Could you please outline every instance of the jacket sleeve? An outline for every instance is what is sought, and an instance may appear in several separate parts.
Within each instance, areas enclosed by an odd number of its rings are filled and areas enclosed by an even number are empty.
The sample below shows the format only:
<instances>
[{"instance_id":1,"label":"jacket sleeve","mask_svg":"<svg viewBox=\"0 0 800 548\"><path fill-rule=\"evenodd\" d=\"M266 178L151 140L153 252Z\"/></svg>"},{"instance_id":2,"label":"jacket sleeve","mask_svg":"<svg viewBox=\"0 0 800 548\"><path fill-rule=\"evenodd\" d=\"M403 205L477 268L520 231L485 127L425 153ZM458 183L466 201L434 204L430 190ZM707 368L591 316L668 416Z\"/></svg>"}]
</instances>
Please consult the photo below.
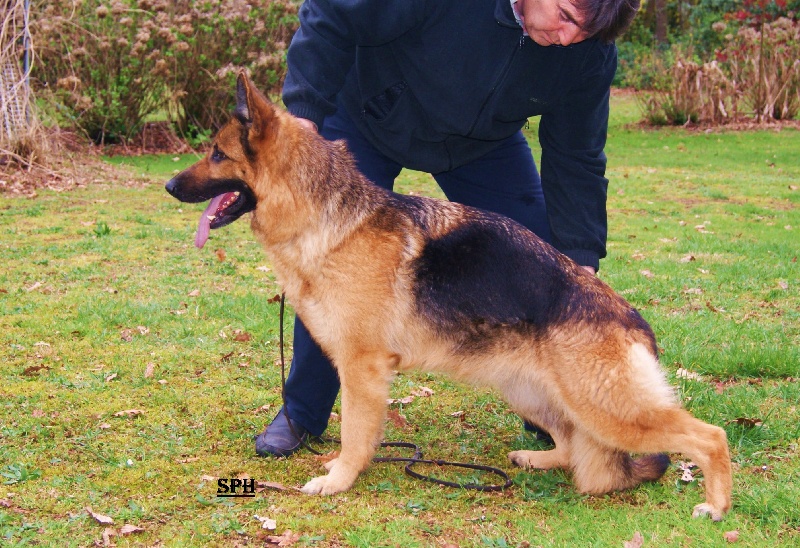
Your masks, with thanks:
<instances>
[{"instance_id":1,"label":"jacket sleeve","mask_svg":"<svg viewBox=\"0 0 800 548\"><path fill-rule=\"evenodd\" d=\"M305 0L299 11L300 25L292 40L287 53L288 69L283 88L283 100L289 112L297 116L309 119L321 127L324 117L333 113L336 108L336 96L343 86L347 75L356 61L356 48L382 45L390 42L420 23L423 19L425 0Z\"/></svg>"},{"instance_id":2,"label":"jacket sleeve","mask_svg":"<svg viewBox=\"0 0 800 548\"><path fill-rule=\"evenodd\" d=\"M542 149L541 174L554 246L579 264L599 269L599 260L606 256L607 220L606 206L608 181L605 177L606 165L605 147L608 128L610 88L617 65L616 46L599 44L584 60L582 67L576 67L576 79L562 101L552 110L542 116L539 129L539 138Z\"/></svg>"}]
</instances>

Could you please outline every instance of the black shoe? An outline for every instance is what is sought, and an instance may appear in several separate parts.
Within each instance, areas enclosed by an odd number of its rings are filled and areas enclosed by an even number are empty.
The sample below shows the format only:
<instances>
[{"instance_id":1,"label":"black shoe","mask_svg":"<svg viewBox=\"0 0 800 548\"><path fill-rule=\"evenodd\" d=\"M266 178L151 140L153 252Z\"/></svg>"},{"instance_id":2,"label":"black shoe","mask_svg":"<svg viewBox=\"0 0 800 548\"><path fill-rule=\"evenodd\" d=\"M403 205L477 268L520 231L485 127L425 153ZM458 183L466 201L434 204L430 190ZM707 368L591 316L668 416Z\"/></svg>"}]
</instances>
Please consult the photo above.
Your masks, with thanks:
<instances>
[{"instance_id":1,"label":"black shoe","mask_svg":"<svg viewBox=\"0 0 800 548\"><path fill-rule=\"evenodd\" d=\"M286 415L282 408L273 420L261 434L255 437L255 450L257 455L265 457L285 457L294 453L302 447L303 443L307 438L309 434L307 430L295 421L291 421L291 427Z\"/></svg>"}]
</instances>

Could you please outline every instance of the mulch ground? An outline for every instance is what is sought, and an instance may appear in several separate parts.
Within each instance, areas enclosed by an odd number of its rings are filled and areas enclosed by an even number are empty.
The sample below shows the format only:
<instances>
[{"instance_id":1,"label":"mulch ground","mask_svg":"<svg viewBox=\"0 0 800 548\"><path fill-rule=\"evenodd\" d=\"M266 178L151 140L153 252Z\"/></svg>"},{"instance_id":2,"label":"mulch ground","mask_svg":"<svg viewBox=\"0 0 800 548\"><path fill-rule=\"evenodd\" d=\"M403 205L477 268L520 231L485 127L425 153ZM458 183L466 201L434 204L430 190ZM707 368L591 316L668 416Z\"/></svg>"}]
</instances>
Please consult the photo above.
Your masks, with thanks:
<instances>
[{"instance_id":1,"label":"mulch ground","mask_svg":"<svg viewBox=\"0 0 800 548\"><path fill-rule=\"evenodd\" d=\"M168 123L148 123L140 134L126 143L100 146L75 133L58 129L46 130L42 138L46 140L48 150L27 164L14 157L0 153L0 193L31 197L35 197L40 189L46 189L60 192L82 187L95 183L109 183L130 186L145 184L147 180L133 175L129 169L112 165L102 160L102 156L137 156L145 154L176 154L193 152L192 148L172 130Z\"/></svg>"}]
</instances>

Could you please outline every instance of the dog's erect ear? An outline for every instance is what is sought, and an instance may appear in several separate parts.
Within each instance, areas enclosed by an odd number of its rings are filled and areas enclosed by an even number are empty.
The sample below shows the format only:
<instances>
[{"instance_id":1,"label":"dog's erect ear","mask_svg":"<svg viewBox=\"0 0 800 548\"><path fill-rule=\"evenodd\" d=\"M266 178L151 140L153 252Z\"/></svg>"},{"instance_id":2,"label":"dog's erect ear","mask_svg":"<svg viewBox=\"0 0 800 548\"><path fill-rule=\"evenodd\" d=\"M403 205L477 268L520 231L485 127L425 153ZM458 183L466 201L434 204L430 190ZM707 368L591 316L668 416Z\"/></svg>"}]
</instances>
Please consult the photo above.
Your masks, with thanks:
<instances>
[{"instance_id":1,"label":"dog's erect ear","mask_svg":"<svg viewBox=\"0 0 800 548\"><path fill-rule=\"evenodd\" d=\"M252 136L263 134L266 127L273 115L272 106L266 98L255 87L242 70L237 77L236 102L236 107L233 114L242 124L250 130Z\"/></svg>"},{"instance_id":2,"label":"dog's erect ear","mask_svg":"<svg viewBox=\"0 0 800 548\"><path fill-rule=\"evenodd\" d=\"M244 72L240 72L237 77L236 100L236 107L233 114L243 125L250 125L252 122L252 117L250 103L251 85Z\"/></svg>"}]
</instances>

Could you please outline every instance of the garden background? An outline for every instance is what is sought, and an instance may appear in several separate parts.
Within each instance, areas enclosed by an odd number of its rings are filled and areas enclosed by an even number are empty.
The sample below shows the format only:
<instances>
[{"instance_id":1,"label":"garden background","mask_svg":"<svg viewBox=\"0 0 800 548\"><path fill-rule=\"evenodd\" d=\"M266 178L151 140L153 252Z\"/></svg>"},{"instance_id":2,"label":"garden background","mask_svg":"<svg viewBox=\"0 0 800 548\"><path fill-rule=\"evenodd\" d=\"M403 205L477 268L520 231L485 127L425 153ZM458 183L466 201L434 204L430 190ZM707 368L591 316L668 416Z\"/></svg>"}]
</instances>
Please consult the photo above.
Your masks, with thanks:
<instances>
[{"instance_id":1,"label":"garden background","mask_svg":"<svg viewBox=\"0 0 800 548\"><path fill-rule=\"evenodd\" d=\"M599 275L638 308L656 331L665 368L687 409L728 432L734 464L734 509L723 523L689 519L690 510L702 497L702 475L677 455L662 481L602 498L578 495L562 472L519 472L505 458L507 451L538 446L494 393L462 386L433 375L403 375L394 384L387 438L418 442L428 457L493 465L510 472L515 485L502 493L476 493L415 482L394 465L375 465L349 493L329 498L305 497L293 489L321 471L320 461L306 452L282 461L254 457L251 439L280 407L276 286L269 265L243 221L215 232L204 252L191 247L193 229L203 207L177 203L162 190L164 181L197 159L231 106L235 72L245 67L262 89L278 97L286 47L297 24L293 1L10 1L2 13L2 130L0 138L0 542L7 545L131 545L498 546L791 545L800 543L799 499L800 301L798 286L800 47L797 1L648 1L622 41L609 133L609 252ZM219 477L256 479L257 497L232 501L215 497ZM427 175L408 171L398 181L398 190L442 197ZM535 118L526 132L537 155Z\"/></svg>"}]
</instances>

